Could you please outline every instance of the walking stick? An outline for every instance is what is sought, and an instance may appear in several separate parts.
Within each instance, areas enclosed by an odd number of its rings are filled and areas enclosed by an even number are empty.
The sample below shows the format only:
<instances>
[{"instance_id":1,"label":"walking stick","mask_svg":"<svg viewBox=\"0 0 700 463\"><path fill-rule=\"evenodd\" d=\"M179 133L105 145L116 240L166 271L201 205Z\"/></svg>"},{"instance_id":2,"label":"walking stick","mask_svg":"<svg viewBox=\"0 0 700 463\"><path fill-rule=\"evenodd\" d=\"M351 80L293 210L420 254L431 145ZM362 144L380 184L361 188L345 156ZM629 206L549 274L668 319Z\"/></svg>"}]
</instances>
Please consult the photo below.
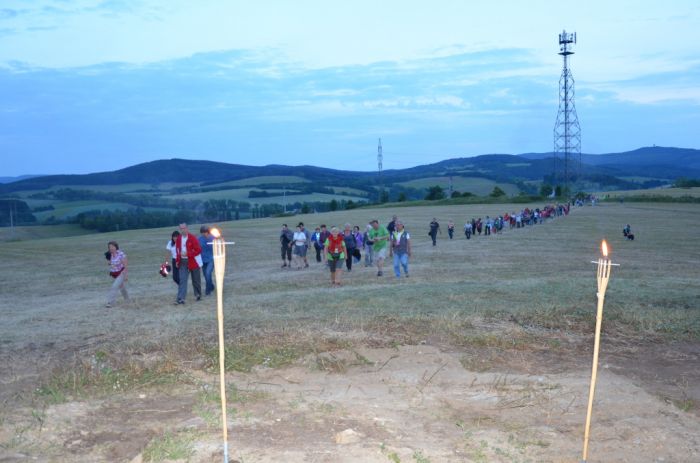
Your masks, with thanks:
<instances>
[{"instance_id":1,"label":"walking stick","mask_svg":"<svg viewBox=\"0 0 700 463\"><path fill-rule=\"evenodd\" d=\"M592 371L587 412L584 435L584 441L582 463L586 463L588 454L588 448L592 410L596 384L600 339L604 302L605 294L609 280L611 267L613 265L608 257L608 252L607 243L603 239L602 246L603 257L598 259L597 264L597 310Z\"/></svg>"},{"instance_id":2,"label":"walking stick","mask_svg":"<svg viewBox=\"0 0 700 463\"><path fill-rule=\"evenodd\" d=\"M213 245L213 252L216 284L219 354L220 384L220 390L222 417L224 463L229 463L228 450L227 415L226 396L225 371L225 351L223 321L223 285L226 262L225 244L235 244L232 242L225 242L218 229L214 228L210 231L214 238L213 242L208 244Z\"/></svg>"}]
</instances>

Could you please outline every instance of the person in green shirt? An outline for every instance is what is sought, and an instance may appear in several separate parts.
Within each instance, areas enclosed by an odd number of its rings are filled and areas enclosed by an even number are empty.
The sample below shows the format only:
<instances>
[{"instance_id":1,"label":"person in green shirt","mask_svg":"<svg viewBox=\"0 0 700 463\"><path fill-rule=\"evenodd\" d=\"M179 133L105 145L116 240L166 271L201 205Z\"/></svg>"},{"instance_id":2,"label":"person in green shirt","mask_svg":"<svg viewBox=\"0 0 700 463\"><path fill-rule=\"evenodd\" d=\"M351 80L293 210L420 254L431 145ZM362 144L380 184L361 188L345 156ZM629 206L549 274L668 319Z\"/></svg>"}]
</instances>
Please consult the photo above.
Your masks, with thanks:
<instances>
[{"instance_id":1,"label":"person in green shirt","mask_svg":"<svg viewBox=\"0 0 700 463\"><path fill-rule=\"evenodd\" d=\"M387 253L390 236L389 232L386 227L380 225L377 219L375 219L370 222L372 226L368 233L369 239L374 242L373 247L374 254L378 270L377 276L383 276L383 266Z\"/></svg>"}]
</instances>

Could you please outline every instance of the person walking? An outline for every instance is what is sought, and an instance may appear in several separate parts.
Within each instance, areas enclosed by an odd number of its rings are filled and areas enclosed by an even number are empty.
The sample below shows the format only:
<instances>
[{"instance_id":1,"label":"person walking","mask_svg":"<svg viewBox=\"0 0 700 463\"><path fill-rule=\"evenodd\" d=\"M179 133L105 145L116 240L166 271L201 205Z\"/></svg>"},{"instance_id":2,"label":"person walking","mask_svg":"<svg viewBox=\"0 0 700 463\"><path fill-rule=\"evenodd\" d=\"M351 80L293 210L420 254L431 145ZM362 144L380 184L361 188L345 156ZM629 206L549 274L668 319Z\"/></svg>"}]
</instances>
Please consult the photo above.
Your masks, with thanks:
<instances>
[{"instance_id":1,"label":"person walking","mask_svg":"<svg viewBox=\"0 0 700 463\"><path fill-rule=\"evenodd\" d=\"M171 263L171 271L173 282L177 285L179 285L179 272L176 268L176 259L177 255L176 244L176 240L180 233L177 230L172 232L171 237L166 246L168 253L165 260L170 259Z\"/></svg>"},{"instance_id":2,"label":"person walking","mask_svg":"<svg viewBox=\"0 0 700 463\"><path fill-rule=\"evenodd\" d=\"M316 253L316 259L317 263L322 262L322 256L323 245L320 240L320 227L316 227L314 232L311 236L311 241L313 245L314 249Z\"/></svg>"},{"instance_id":3,"label":"person walking","mask_svg":"<svg viewBox=\"0 0 700 463\"><path fill-rule=\"evenodd\" d=\"M293 232L288 228L287 224L283 224L280 233L279 239L281 247L281 256L283 263L281 267L283 268L287 267L291 268L292 258L292 252L291 245L293 238Z\"/></svg>"},{"instance_id":4,"label":"person walking","mask_svg":"<svg viewBox=\"0 0 700 463\"><path fill-rule=\"evenodd\" d=\"M306 230L303 222L299 222L298 226L301 232L304 234L305 238L304 250L301 256L303 260L305 269L309 267L307 257L307 252L310 245L311 234Z\"/></svg>"},{"instance_id":5,"label":"person walking","mask_svg":"<svg viewBox=\"0 0 700 463\"><path fill-rule=\"evenodd\" d=\"M454 230L455 226L454 222L450 219L448 222L448 227L447 225L449 239L452 240L453 238Z\"/></svg>"},{"instance_id":6,"label":"person walking","mask_svg":"<svg viewBox=\"0 0 700 463\"><path fill-rule=\"evenodd\" d=\"M352 232L355 237L356 244L356 248L353 254L354 263L357 264L362 260L362 256L361 251L364 247L364 239L363 235L360 231L359 226L354 226Z\"/></svg>"},{"instance_id":7,"label":"person walking","mask_svg":"<svg viewBox=\"0 0 700 463\"><path fill-rule=\"evenodd\" d=\"M324 247L326 251L326 259L330 268L331 280L331 285L341 286L342 263L346 256L345 237L339 233L339 229L334 226L331 229L330 234L324 243Z\"/></svg>"},{"instance_id":8,"label":"person walking","mask_svg":"<svg viewBox=\"0 0 700 463\"><path fill-rule=\"evenodd\" d=\"M408 266L411 255L411 248L410 235L405 229L403 223L400 221L396 221L396 230L392 234L390 251L390 255L393 256L393 261L394 273L399 280L401 276L401 267L403 267L405 277L408 278L409 276Z\"/></svg>"},{"instance_id":9,"label":"person walking","mask_svg":"<svg viewBox=\"0 0 700 463\"><path fill-rule=\"evenodd\" d=\"M186 299L188 283L188 275L191 275L193 289L196 300L201 300L201 274L200 269L202 266L201 247L199 241L194 235L190 234L186 222L179 225L180 234L176 241L176 248L177 252L176 265L180 273L180 282L178 287L177 304L184 304Z\"/></svg>"},{"instance_id":10,"label":"person walking","mask_svg":"<svg viewBox=\"0 0 700 463\"><path fill-rule=\"evenodd\" d=\"M357 242L355 236L352 231L350 223L346 223L344 227L343 236L345 241L346 255L345 260L347 271L350 272L352 271L353 256L356 250L357 246Z\"/></svg>"},{"instance_id":11,"label":"person walking","mask_svg":"<svg viewBox=\"0 0 700 463\"><path fill-rule=\"evenodd\" d=\"M467 221L464 226L464 232L467 240L469 240L471 237L473 230L473 226L472 224L473 220L471 221Z\"/></svg>"},{"instance_id":12,"label":"person walking","mask_svg":"<svg viewBox=\"0 0 700 463\"><path fill-rule=\"evenodd\" d=\"M213 243L214 238L210 233L210 228L204 225L200 227L200 234L199 241L201 249L202 269L205 281L205 296L209 296L213 292L215 288L212 276L214 268L213 253L213 245L208 243Z\"/></svg>"},{"instance_id":13,"label":"person walking","mask_svg":"<svg viewBox=\"0 0 700 463\"><path fill-rule=\"evenodd\" d=\"M300 270L301 268L302 261L305 261L306 257L307 249L307 237L306 233L302 230L302 226L298 225L293 235L293 240L290 244L290 248L293 244L293 252L294 260L296 261L297 269ZM308 267L308 263L306 263L305 267Z\"/></svg>"},{"instance_id":14,"label":"person walking","mask_svg":"<svg viewBox=\"0 0 700 463\"><path fill-rule=\"evenodd\" d=\"M110 275L114 280L107 297L106 308L112 308L116 301L117 293L120 291L126 303L130 301L126 286L128 279L128 262L126 254L119 249L119 244L115 241L108 242L108 252L107 256L109 260L109 264Z\"/></svg>"},{"instance_id":15,"label":"person walking","mask_svg":"<svg viewBox=\"0 0 700 463\"><path fill-rule=\"evenodd\" d=\"M363 241L365 248L365 252L364 267L370 267L374 265L374 249L373 245L374 243L369 237L369 233L372 228L371 224L368 223L366 226L366 229L363 235Z\"/></svg>"},{"instance_id":16,"label":"person walking","mask_svg":"<svg viewBox=\"0 0 700 463\"><path fill-rule=\"evenodd\" d=\"M436 239L438 232L441 234L439 223L438 223L436 218L433 218L429 225L430 228L429 235L431 237L433 246L436 246Z\"/></svg>"},{"instance_id":17,"label":"person walking","mask_svg":"<svg viewBox=\"0 0 700 463\"><path fill-rule=\"evenodd\" d=\"M368 235L369 239L373 242L374 257L377 265L378 270L377 275L378 277L383 276L383 269L384 261L387 255L388 241L390 240L390 236L386 227L380 225L377 219L374 219L370 222L372 227Z\"/></svg>"},{"instance_id":18,"label":"person walking","mask_svg":"<svg viewBox=\"0 0 700 463\"><path fill-rule=\"evenodd\" d=\"M395 231L396 227L396 223L398 219L397 215L393 215L391 220L386 227L389 233L391 234Z\"/></svg>"},{"instance_id":19,"label":"person walking","mask_svg":"<svg viewBox=\"0 0 700 463\"><path fill-rule=\"evenodd\" d=\"M325 243L329 236L330 236L330 232L328 230L326 224L321 224L320 229L319 241L322 247L323 252L321 254L324 261L326 260L326 253L324 249L325 247Z\"/></svg>"}]
</instances>

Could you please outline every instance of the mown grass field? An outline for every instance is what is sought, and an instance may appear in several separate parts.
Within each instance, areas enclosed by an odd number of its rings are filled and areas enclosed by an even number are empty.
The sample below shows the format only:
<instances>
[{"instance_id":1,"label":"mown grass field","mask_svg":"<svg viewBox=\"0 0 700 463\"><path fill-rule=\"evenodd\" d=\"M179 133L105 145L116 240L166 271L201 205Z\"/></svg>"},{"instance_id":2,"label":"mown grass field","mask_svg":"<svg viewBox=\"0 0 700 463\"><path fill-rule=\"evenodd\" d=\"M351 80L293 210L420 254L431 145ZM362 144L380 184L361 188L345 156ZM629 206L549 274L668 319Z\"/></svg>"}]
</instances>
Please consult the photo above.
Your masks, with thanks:
<instances>
[{"instance_id":1,"label":"mown grass field","mask_svg":"<svg viewBox=\"0 0 700 463\"><path fill-rule=\"evenodd\" d=\"M596 258L601 238L607 238L621 267L615 271L608 300L609 324L630 331L676 337L697 337L700 331L698 268L700 249L697 245L697 205L610 204L577 209L569 216L538 226L507 231L501 235L465 240L460 229L465 219L521 209L522 205L498 205L401 208L397 211L414 236L413 279L399 282L389 277L377 279L373 270L361 268L346 277L346 286L332 292L327 286L328 274L319 264L299 273L279 270L278 227L284 221L293 224L302 219L310 229L321 223L342 225L346 222L362 226L375 215L387 222L393 211L364 209L281 219L249 220L220 224L226 236L237 243L230 250L226 289L229 323L287 327L291 324L327 326L339 324L350 329L386 316L431 319L483 317L508 318L512 313L535 325L557 328L583 322L586 327L593 321L594 273L589 261ZM10 344L41 343L49 329L55 341L76 342L76 338L93 335L104 328L83 317L99 310L101 320L115 324L137 316L138 324L119 328L118 340L167 338L211 319L207 311L171 307L175 287L157 274L170 229L132 231L0 244L0 259L35 269L40 285L22 272L6 271L2 283L3 339ZM109 284L103 252L108 240L117 239L130 258L130 289L142 310L104 312L101 306ZM448 218L457 222L456 239L449 242L444 229L437 247L430 246L426 225L434 215L442 221L445 230ZM622 239L621 228L630 222L638 239L630 243ZM152 330L151 335L141 339L139 333ZM109 338L117 333L111 331L103 334ZM200 310L204 303L192 305Z\"/></svg>"},{"instance_id":2,"label":"mown grass field","mask_svg":"<svg viewBox=\"0 0 700 463\"><path fill-rule=\"evenodd\" d=\"M280 219L257 219L219 224L227 240L237 243L228 248L224 303L232 422L238 453L244 461L309 461L321 449L328 455L352 455L348 461L575 461L579 448L595 316L595 265L601 239L608 239L615 263L606 298L597 425L593 449L615 461L647 455L662 456L668 461L692 461L700 448L694 440L700 394L697 354L700 341L700 249L697 245L700 206L694 204L608 203L573 209L571 214L543 224L467 241L460 232L464 220L518 210L524 205L480 205L363 209ZM0 243L0 260L14 264L0 277L0 376L5 379L0 398L8 407L0 417L0 449L55 461L128 461L135 455L192 455L192 462L210 461L217 448L215 376L217 355L215 301L211 297L195 303L190 290L186 306L174 305L175 285L157 274L170 228ZM375 269L357 265L343 276L343 287L330 288L328 269L313 260L307 270L280 269L278 235L280 224L363 224L376 216L385 223L394 212L405 222L414 244L410 278L397 280L388 267L379 279ZM108 240L117 240L129 257L131 303L105 310L104 299L110 283L103 254ZM359 429L365 437L357 446L334 447L333 434L346 428ZM443 232L434 248L426 232L432 216L442 221ZM637 240L625 241L620 230L629 222ZM447 219L457 222L455 240L447 240ZM637 431L651 438L634 442Z\"/></svg>"},{"instance_id":3,"label":"mown grass field","mask_svg":"<svg viewBox=\"0 0 700 463\"><path fill-rule=\"evenodd\" d=\"M192 200L196 199L205 201L211 199L224 200L232 200L240 202L248 202L251 204L282 204L286 201L283 190L266 190L275 196L249 198L249 191L264 191L258 188L250 187L252 188L242 188L196 193L181 194L164 196L167 199L175 199ZM296 202L329 202L334 199L339 200L346 200L361 201L366 199L361 197L338 194L334 195L322 193L317 193L296 195L292 195L288 192L286 196L287 205Z\"/></svg>"},{"instance_id":4,"label":"mown grass field","mask_svg":"<svg viewBox=\"0 0 700 463\"><path fill-rule=\"evenodd\" d=\"M597 193L598 196L603 198L607 197L612 198L621 198L633 196L636 197L642 197L646 196L650 197L661 196L668 196L676 198L686 196L697 198L700 197L700 187L693 187L691 188L657 188L651 189L631 190L609 191Z\"/></svg>"},{"instance_id":5,"label":"mown grass field","mask_svg":"<svg viewBox=\"0 0 700 463\"><path fill-rule=\"evenodd\" d=\"M476 195L482 196L486 196L492 192L494 187L498 186L504 190L509 195L516 195L519 191L518 187L512 184L506 183L499 183L488 179L477 177L467 177L455 176L452 178L453 184L453 190L463 192L470 192ZM413 188L427 188L437 185L441 187L446 191L449 187L449 177L428 177L426 178L418 179L400 183L400 185Z\"/></svg>"}]
</instances>

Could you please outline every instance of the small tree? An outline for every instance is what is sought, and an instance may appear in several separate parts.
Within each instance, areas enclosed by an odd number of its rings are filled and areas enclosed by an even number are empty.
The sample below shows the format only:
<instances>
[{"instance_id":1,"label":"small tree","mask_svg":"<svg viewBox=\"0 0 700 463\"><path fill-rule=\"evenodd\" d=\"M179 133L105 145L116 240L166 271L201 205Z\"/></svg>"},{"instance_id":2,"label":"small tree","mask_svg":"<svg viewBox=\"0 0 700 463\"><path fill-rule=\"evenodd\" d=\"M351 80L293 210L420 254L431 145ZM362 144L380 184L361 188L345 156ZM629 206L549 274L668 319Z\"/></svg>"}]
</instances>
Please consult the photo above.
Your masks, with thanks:
<instances>
[{"instance_id":1,"label":"small tree","mask_svg":"<svg viewBox=\"0 0 700 463\"><path fill-rule=\"evenodd\" d=\"M380 193L379 202L383 204L389 202L389 192L386 190L382 189Z\"/></svg>"},{"instance_id":2,"label":"small tree","mask_svg":"<svg viewBox=\"0 0 700 463\"><path fill-rule=\"evenodd\" d=\"M310 213L311 210L309 204L305 202L303 204L301 208L301 212L302 214L306 214Z\"/></svg>"},{"instance_id":3,"label":"small tree","mask_svg":"<svg viewBox=\"0 0 700 463\"><path fill-rule=\"evenodd\" d=\"M458 191L453 191L451 195L451 198L457 198L462 197L461 193Z\"/></svg>"},{"instance_id":4,"label":"small tree","mask_svg":"<svg viewBox=\"0 0 700 463\"><path fill-rule=\"evenodd\" d=\"M407 196L405 192L400 192L398 196L398 202L406 202L407 200Z\"/></svg>"},{"instance_id":5,"label":"small tree","mask_svg":"<svg viewBox=\"0 0 700 463\"><path fill-rule=\"evenodd\" d=\"M499 197L504 196L506 195L505 191L500 188L501 187L495 186L493 190L490 194L490 196L495 198Z\"/></svg>"},{"instance_id":6,"label":"small tree","mask_svg":"<svg viewBox=\"0 0 700 463\"><path fill-rule=\"evenodd\" d=\"M540 196L547 197L551 195L553 190L552 186L550 184L544 183L543 183L540 188Z\"/></svg>"},{"instance_id":7,"label":"small tree","mask_svg":"<svg viewBox=\"0 0 700 463\"><path fill-rule=\"evenodd\" d=\"M428 193L425 198L427 200L438 200L445 199L446 196L444 191L439 185L435 185L428 188Z\"/></svg>"},{"instance_id":8,"label":"small tree","mask_svg":"<svg viewBox=\"0 0 700 463\"><path fill-rule=\"evenodd\" d=\"M334 199L330 201L329 206L330 211L336 211L338 208L338 201L335 199Z\"/></svg>"}]
</instances>

